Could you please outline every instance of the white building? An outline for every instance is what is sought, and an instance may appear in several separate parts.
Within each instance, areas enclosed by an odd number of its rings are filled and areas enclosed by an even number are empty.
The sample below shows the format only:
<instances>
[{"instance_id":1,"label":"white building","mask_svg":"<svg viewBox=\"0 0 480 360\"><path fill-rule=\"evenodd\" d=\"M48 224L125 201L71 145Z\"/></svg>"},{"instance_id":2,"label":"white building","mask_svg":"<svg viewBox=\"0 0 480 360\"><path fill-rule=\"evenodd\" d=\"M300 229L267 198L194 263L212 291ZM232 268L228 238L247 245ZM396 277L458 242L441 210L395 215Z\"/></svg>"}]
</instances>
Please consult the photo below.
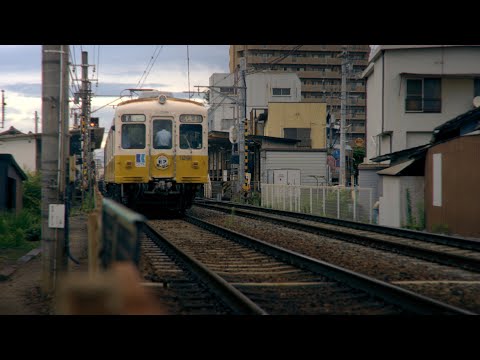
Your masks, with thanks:
<instances>
[{"instance_id":1,"label":"white building","mask_svg":"<svg viewBox=\"0 0 480 360\"><path fill-rule=\"evenodd\" d=\"M480 94L480 46L472 45L381 45L375 49L363 76L367 81L367 136L366 163L374 157L426 144L431 140L433 128L473 108L472 99Z\"/></svg>"},{"instance_id":2,"label":"white building","mask_svg":"<svg viewBox=\"0 0 480 360\"><path fill-rule=\"evenodd\" d=\"M40 167L40 134L35 134L30 132L27 134L21 132L13 127L10 127L10 129L4 132L0 133L0 153L11 154L14 158L16 162L24 172L37 171Z\"/></svg>"},{"instance_id":3,"label":"white building","mask_svg":"<svg viewBox=\"0 0 480 360\"><path fill-rule=\"evenodd\" d=\"M264 110L268 109L268 102L301 102L301 82L296 73L291 73L268 71L270 72L258 72L246 76L247 97L247 119L251 111L255 109ZM209 78L210 94L210 107L208 115L210 131L228 131L230 127L234 125L239 110L236 105L237 91L235 88L235 75L226 73L215 73Z\"/></svg>"},{"instance_id":4,"label":"white building","mask_svg":"<svg viewBox=\"0 0 480 360\"><path fill-rule=\"evenodd\" d=\"M363 74L367 88L366 157L363 164L359 165L359 186L364 187L368 186L373 187L379 201L379 224L398 227L407 225L405 219L406 208L423 208L424 196L424 181L421 169L409 169L412 160L407 157L415 152L415 148L430 143L434 128L474 108L473 99L480 95L480 46L472 45L381 45L375 49Z\"/></svg>"}]
</instances>

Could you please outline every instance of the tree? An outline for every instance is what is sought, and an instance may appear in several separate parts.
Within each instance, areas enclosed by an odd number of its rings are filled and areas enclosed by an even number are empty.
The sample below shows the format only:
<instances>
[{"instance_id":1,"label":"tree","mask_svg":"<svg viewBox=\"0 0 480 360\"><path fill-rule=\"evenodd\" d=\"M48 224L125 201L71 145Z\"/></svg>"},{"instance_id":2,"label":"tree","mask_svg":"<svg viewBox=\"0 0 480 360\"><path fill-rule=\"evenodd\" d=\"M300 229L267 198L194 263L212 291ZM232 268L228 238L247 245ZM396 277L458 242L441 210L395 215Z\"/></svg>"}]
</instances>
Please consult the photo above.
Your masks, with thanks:
<instances>
[{"instance_id":1,"label":"tree","mask_svg":"<svg viewBox=\"0 0 480 360\"><path fill-rule=\"evenodd\" d=\"M365 147L354 146L353 151L353 172L355 177L358 177L358 165L362 163L366 154Z\"/></svg>"}]
</instances>

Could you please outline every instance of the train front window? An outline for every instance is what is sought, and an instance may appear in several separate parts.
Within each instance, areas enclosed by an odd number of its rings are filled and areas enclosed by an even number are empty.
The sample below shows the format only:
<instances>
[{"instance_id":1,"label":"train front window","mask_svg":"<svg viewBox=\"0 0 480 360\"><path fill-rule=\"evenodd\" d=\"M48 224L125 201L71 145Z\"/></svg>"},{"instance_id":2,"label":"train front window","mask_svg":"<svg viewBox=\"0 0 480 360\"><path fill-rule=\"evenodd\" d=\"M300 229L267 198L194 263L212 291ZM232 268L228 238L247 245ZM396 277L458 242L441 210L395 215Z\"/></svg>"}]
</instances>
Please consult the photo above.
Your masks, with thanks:
<instances>
[{"instance_id":1,"label":"train front window","mask_svg":"<svg viewBox=\"0 0 480 360\"><path fill-rule=\"evenodd\" d=\"M154 120L153 123L153 141L152 141L154 149L172 149L172 120Z\"/></svg>"},{"instance_id":2,"label":"train front window","mask_svg":"<svg viewBox=\"0 0 480 360\"><path fill-rule=\"evenodd\" d=\"M180 149L201 149L203 145L202 140L202 125L186 124L180 124Z\"/></svg>"},{"instance_id":3,"label":"train front window","mask_svg":"<svg viewBox=\"0 0 480 360\"><path fill-rule=\"evenodd\" d=\"M145 124L122 124L122 149L145 149Z\"/></svg>"}]
</instances>

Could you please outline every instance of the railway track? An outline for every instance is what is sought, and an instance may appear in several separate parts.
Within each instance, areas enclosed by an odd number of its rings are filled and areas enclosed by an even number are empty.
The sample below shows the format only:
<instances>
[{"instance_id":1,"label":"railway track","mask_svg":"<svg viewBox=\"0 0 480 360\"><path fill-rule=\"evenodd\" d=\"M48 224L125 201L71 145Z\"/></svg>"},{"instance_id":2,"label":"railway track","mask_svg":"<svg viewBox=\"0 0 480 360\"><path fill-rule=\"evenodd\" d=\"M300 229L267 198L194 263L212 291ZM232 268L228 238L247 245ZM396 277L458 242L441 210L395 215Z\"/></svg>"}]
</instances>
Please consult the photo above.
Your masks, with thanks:
<instances>
[{"instance_id":1,"label":"railway track","mask_svg":"<svg viewBox=\"0 0 480 360\"><path fill-rule=\"evenodd\" d=\"M426 297L378 280L302 255L188 216L185 220L158 220L149 222L147 231L168 258L183 269L188 269L189 277L195 278L200 288L210 294L221 303L225 313L290 314L470 314L474 313ZM165 275L159 274L156 281L165 282ZM153 251L152 246L148 244L146 251ZM165 265L164 269L176 269ZM211 295L205 301L211 301Z\"/></svg>"},{"instance_id":2,"label":"railway track","mask_svg":"<svg viewBox=\"0 0 480 360\"><path fill-rule=\"evenodd\" d=\"M461 268L480 273L480 242L472 240L419 232L358 223L303 214L269 209L238 204L207 201L202 202L197 201L195 205L232 214L232 208L236 215L267 221L306 232L323 235L350 242L402 254L437 263Z\"/></svg>"}]
</instances>

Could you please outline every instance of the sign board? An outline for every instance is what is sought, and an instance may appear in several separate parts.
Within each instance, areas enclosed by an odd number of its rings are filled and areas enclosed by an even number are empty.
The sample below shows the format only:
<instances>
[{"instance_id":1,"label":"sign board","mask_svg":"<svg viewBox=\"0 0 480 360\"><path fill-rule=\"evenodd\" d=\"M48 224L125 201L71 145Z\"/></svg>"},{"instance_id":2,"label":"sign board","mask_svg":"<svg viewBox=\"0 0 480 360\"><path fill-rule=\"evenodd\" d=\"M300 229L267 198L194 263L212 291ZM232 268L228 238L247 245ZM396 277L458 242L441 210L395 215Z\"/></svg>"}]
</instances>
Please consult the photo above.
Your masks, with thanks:
<instances>
[{"instance_id":1,"label":"sign board","mask_svg":"<svg viewBox=\"0 0 480 360\"><path fill-rule=\"evenodd\" d=\"M364 144L364 140L362 138L359 138L355 139L355 145L359 147L363 146Z\"/></svg>"},{"instance_id":2,"label":"sign board","mask_svg":"<svg viewBox=\"0 0 480 360\"><path fill-rule=\"evenodd\" d=\"M229 141L233 144L237 143L238 137L238 131L236 127L232 126L229 130Z\"/></svg>"},{"instance_id":3,"label":"sign board","mask_svg":"<svg viewBox=\"0 0 480 360\"><path fill-rule=\"evenodd\" d=\"M49 220L48 224L49 228L64 228L65 212L65 205L63 204L50 204L49 207Z\"/></svg>"}]
</instances>

